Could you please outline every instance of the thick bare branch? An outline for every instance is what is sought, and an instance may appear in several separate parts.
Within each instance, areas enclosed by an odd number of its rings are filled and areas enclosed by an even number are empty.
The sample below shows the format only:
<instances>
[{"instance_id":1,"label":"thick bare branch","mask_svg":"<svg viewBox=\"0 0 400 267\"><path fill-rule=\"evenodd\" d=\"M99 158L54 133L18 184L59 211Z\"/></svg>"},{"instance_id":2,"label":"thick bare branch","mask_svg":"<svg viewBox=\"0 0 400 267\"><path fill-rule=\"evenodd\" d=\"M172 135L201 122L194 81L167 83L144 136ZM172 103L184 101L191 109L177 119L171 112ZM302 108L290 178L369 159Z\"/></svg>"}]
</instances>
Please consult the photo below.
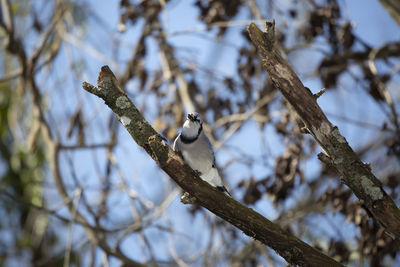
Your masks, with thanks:
<instances>
[{"instance_id":1,"label":"thick bare branch","mask_svg":"<svg viewBox=\"0 0 400 267\"><path fill-rule=\"evenodd\" d=\"M117 116L133 138L156 162L183 190L188 192L197 199L199 204L243 231L247 235L269 246L274 249L291 264L296 264L300 266L342 266L342 265L282 229L258 213L220 192L199 178L194 171L184 164L183 160L167 145L163 139L150 125L143 117L135 106L121 89L114 75L108 67L103 66L98 78L98 88L85 82L82 85L85 90L102 98Z\"/></svg>"},{"instance_id":2,"label":"thick bare branch","mask_svg":"<svg viewBox=\"0 0 400 267\"><path fill-rule=\"evenodd\" d=\"M282 93L287 100L294 108L310 132L323 149L327 155L323 158L336 168L344 183L351 188L354 193L372 214L376 220L380 222L386 229L390 235L400 238L400 211L394 202L383 189L381 183L374 175L368 167L358 157L341 134L336 126L332 125L318 105L310 90L304 86L287 61L282 57L278 48L274 44L273 34L270 33L274 31L274 23L267 22L267 29L266 33L262 32L253 22L247 29L252 40L262 58L263 65L275 85Z\"/></svg>"},{"instance_id":3,"label":"thick bare branch","mask_svg":"<svg viewBox=\"0 0 400 267\"><path fill-rule=\"evenodd\" d=\"M383 6L389 13L396 22L400 25L400 2L395 0L380 0L380 2Z\"/></svg>"}]
</instances>

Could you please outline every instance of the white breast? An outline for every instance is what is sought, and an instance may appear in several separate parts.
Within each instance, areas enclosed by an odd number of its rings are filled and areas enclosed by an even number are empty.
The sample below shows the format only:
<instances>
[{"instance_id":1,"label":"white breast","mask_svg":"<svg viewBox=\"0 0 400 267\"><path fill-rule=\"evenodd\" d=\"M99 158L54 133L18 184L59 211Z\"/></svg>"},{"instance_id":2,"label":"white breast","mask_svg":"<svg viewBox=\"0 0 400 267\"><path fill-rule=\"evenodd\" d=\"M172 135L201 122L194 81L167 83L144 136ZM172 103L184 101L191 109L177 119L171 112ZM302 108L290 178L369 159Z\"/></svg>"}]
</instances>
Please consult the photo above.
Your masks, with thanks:
<instances>
[{"instance_id":1,"label":"white breast","mask_svg":"<svg viewBox=\"0 0 400 267\"><path fill-rule=\"evenodd\" d=\"M200 172L201 173L208 173L209 171L212 167L213 161L212 154L208 153L208 151L200 150L185 149L183 150L182 151L182 155L186 163L193 169Z\"/></svg>"},{"instance_id":2,"label":"white breast","mask_svg":"<svg viewBox=\"0 0 400 267\"><path fill-rule=\"evenodd\" d=\"M218 173L217 169L212 167L214 163L214 155L208 140L203 132L195 142L188 144L183 144L180 140L176 140L177 146L178 144L178 149L181 153L185 162L193 169L201 173L200 177L207 182L213 186L223 186L222 181Z\"/></svg>"},{"instance_id":3,"label":"white breast","mask_svg":"<svg viewBox=\"0 0 400 267\"><path fill-rule=\"evenodd\" d=\"M198 139L192 143L189 144L185 144L181 142L179 144L179 148L186 163L193 169L198 171L202 173L207 173L211 169L214 162L214 156L210 146L204 134L202 132Z\"/></svg>"}]
</instances>

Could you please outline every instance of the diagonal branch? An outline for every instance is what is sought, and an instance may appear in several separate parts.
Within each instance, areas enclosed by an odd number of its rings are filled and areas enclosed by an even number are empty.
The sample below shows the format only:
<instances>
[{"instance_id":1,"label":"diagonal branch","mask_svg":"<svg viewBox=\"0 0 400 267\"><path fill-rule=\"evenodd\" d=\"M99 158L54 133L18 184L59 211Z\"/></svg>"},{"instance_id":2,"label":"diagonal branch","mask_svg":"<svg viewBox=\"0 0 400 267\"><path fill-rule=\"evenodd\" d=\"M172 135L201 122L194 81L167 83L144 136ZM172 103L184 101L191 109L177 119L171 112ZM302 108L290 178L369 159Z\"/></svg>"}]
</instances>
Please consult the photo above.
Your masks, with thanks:
<instances>
[{"instance_id":1,"label":"diagonal branch","mask_svg":"<svg viewBox=\"0 0 400 267\"><path fill-rule=\"evenodd\" d=\"M360 200L370 212L376 220L380 222L392 238L400 238L400 211L394 202L384 190L381 183L374 175L369 167L361 161L341 134L336 126L332 125L316 102L316 97L302 83L289 64L281 55L279 50L274 44L274 22L266 22L267 29L266 33L262 32L254 23L250 24L247 29L252 40L262 58L263 65L277 89L278 88L286 99L294 108L303 121L309 131L320 145L326 154L320 152L319 159L335 167L343 181L353 192Z\"/></svg>"},{"instance_id":2,"label":"diagonal branch","mask_svg":"<svg viewBox=\"0 0 400 267\"><path fill-rule=\"evenodd\" d=\"M400 2L396 0L381 0L379 1L397 23L398 24L400 25Z\"/></svg>"},{"instance_id":3,"label":"diagonal branch","mask_svg":"<svg viewBox=\"0 0 400 267\"><path fill-rule=\"evenodd\" d=\"M300 240L296 237L290 234L258 213L220 192L199 178L191 168L184 164L183 160L168 146L162 138L143 117L135 106L128 98L119 85L117 80L114 75L108 67L103 66L98 78L98 88L84 81L83 88L87 91L103 99L105 102L118 117L137 144L141 146L170 177L185 191L196 198L199 204L223 219L229 222L241 230L247 235L269 246L275 250L290 263L302 266L342 266L341 264Z\"/></svg>"}]
</instances>

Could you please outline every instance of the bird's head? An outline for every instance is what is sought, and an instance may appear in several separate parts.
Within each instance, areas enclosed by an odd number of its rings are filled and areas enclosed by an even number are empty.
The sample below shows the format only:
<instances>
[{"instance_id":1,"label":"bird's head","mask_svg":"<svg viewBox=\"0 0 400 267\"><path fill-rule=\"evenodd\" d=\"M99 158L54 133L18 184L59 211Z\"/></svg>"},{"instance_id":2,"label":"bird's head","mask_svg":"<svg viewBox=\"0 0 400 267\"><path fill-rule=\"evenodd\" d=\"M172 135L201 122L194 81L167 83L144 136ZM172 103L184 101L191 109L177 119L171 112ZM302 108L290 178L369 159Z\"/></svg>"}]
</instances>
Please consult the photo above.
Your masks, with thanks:
<instances>
[{"instance_id":1,"label":"bird's head","mask_svg":"<svg viewBox=\"0 0 400 267\"><path fill-rule=\"evenodd\" d=\"M195 137L201 134L203 121L201 115L195 112L194 112L187 114L187 118L185 121L183 125L182 134L186 136L184 137L191 138Z\"/></svg>"}]
</instances>

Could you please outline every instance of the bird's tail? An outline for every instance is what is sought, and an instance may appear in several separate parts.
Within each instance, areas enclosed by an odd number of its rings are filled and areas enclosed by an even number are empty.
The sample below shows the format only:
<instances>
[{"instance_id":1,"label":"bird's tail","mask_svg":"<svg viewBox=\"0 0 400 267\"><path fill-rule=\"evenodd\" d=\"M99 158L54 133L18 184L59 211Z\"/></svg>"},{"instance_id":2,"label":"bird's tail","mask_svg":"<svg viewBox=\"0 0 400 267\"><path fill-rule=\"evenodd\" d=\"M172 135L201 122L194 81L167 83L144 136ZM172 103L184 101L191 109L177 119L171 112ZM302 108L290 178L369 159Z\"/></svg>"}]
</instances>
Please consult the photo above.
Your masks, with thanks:
<instances>
[{"instance_id":1,"label":"bird's tail","mask_svg":"<svg viewBox=\"0 0 400 267\"><path fill-rule=\"evenodd\" d=\"M223 192L229 196L232 197L230 193L224 185L222 181L216 168L211 168L211 170L206 174L202 174L200 177L207 182L218 189L219 190Z\"/></svg>"},{"instance_id":2,"label":"bird's tail","mask_svg":"<svg viewBox=\"0 0 400 267\"><path fill-rule=\"evenodd\" d=\"M224 185L220 186L217 186L216 188L224 193L229 196L232 197L230 193Z\"/></svg>"}]
</instances>

